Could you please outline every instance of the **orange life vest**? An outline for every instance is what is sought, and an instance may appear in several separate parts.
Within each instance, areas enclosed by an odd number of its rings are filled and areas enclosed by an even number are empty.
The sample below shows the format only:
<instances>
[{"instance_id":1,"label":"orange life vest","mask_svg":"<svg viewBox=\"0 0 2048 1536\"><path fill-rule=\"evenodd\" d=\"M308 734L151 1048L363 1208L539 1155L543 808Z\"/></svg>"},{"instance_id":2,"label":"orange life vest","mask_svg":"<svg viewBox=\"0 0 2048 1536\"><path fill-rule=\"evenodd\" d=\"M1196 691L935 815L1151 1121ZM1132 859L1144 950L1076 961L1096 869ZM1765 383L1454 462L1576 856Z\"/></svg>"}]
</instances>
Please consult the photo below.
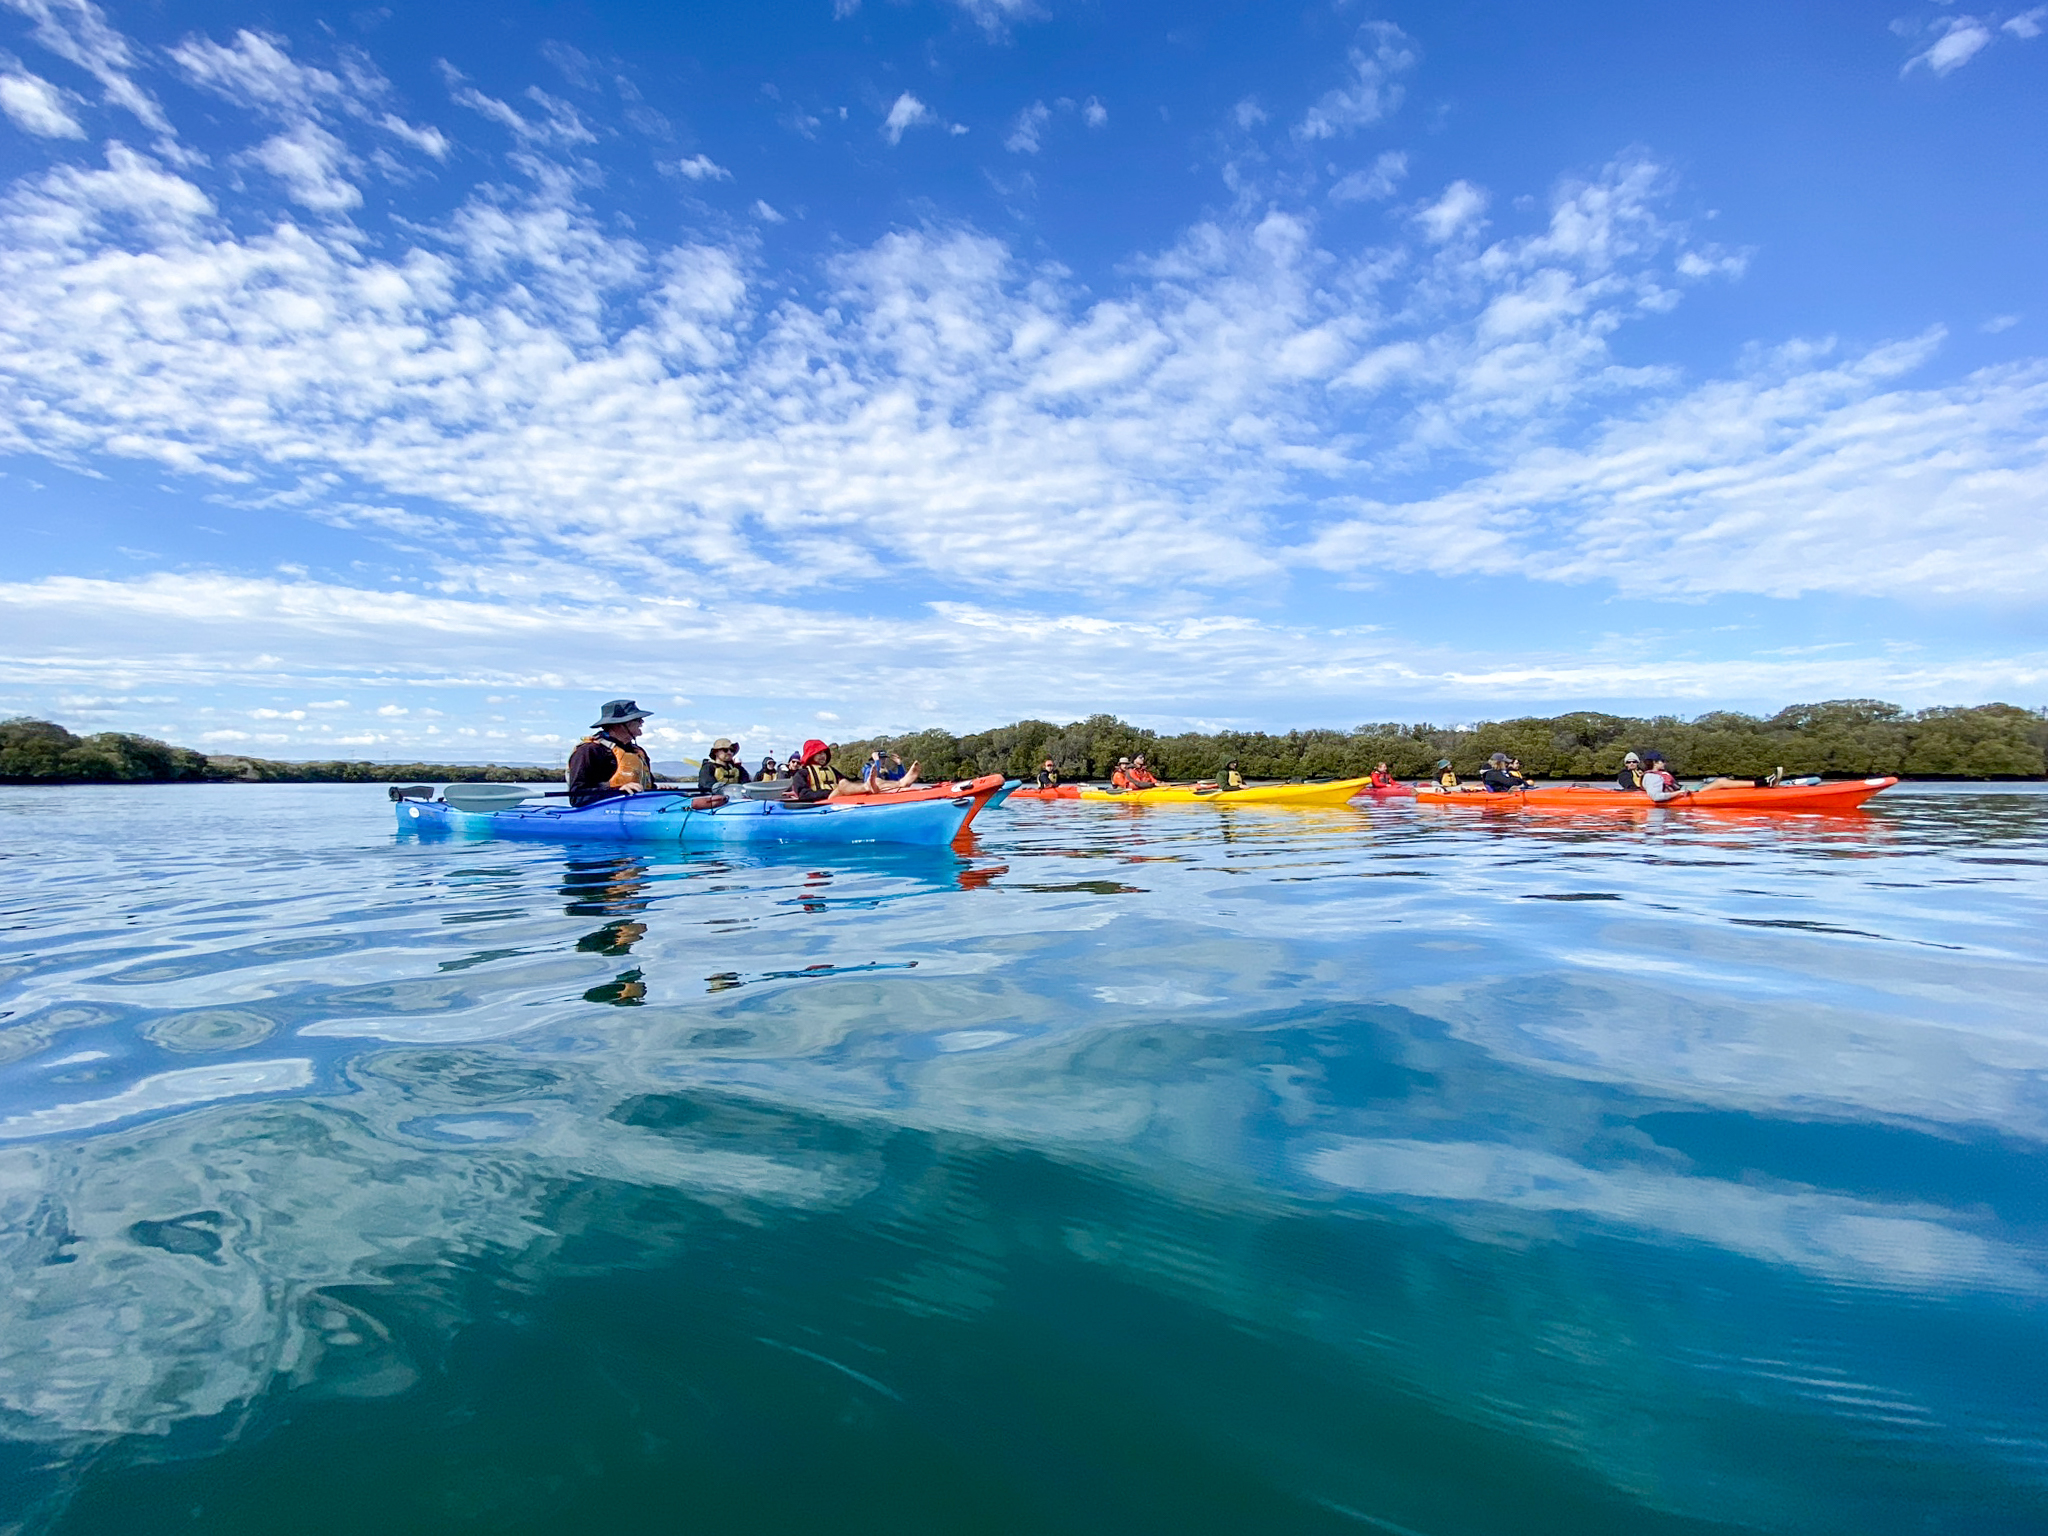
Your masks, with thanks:
<instances>
[{"instance_id":1,"label":"orange life vest","mask_svg":"<svg viewBox=\"0 0 2048 1536\"><path fill-rule=\"evenodd\" d=\"M650 759L644 749L634 743L622 743L608 734L601 732L585 738L583 742L602 742L614 755L617 766L608 783L615 789L653 789L655 781Z\"/></svg>"}]
</instances>

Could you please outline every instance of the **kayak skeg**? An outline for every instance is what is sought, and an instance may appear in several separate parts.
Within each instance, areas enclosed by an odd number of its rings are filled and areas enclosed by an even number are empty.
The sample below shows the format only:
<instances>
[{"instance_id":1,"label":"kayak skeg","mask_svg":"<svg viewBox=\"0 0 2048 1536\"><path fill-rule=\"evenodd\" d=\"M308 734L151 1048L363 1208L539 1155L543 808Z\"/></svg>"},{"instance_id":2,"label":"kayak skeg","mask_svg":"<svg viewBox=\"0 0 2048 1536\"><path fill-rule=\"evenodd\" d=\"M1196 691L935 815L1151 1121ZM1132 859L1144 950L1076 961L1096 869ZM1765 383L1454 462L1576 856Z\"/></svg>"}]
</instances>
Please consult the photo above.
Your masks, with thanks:
<instances>
[{"instance_id":1,"label":"kayak skeg","mask_svg":"<svg viewBox=\"0 0 2048 1536\"><path fill-rule=\"evenodd\" d=\"M1480 809L1545 809L1587 811L1674 809L1808 812L1833 812L1853 810L1878 793L1900 781L1893 775L1815 784L1756 785L1747 781L1712 785L1656 802L1643 792L1580 784L1538 786L1519 791L1495 792L1478 789L1443 790L1425 787L1416 792L1417 803Z\"/></svg>"},{"instance_id":2,"label":"kayak skeg","mask_svg":"<svg viewBox=\"0 0 2048 1536\"><path fill-rule=\"evenodd\" d=\"M400 799L394 805L400 831L557 840L689 844L746 843L893 844L944 845L954 841L1004 785L1000 774L919 788L906 791L805 804L743 799L708 805L694 790L646 792L609 798L577 809L564 801L525 804L490 812L465 812L440 800Z\"/></svg>"},{"instance_id":3,"label":"kayak skeg","mask_svg":"<svg viewBox=\"0 0 2048 1536\"><path fill-rule=\"evenodd\" d=\"M1186 785L1170 785L1134 791L1082 789L1077 797L1085 801L1146 805L1167 804L1204 804L1239 806L1343 805L1369 787L1368 777L1332 781L1257 785L1235 790L1201 789Z\"/></svg>"}]
</instances>

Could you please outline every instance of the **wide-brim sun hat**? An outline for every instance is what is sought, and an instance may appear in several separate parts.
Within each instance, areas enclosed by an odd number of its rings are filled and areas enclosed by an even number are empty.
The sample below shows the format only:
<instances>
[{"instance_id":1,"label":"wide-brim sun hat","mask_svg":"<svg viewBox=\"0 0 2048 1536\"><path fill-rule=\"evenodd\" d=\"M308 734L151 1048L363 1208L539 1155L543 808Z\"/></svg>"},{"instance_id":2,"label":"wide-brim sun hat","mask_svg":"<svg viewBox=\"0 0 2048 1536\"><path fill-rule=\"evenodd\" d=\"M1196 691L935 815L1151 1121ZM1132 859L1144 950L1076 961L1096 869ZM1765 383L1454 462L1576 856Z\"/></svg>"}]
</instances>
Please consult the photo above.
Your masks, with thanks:
<instances>
[{"instance_id":1,"label":"wide-brim sun hat","mask_svg":"<svg viewBox=\"0 0 2048 1536\"><path fill-rule=\"evenodd\" d=\"M628 699L617 699L606 702L601 708L599 718L590 728L597 729L651 718L650 712L640 709L635 701Z\"/></svg>"},{"instance_id":2,"label":"wide-brim sun hat","mask_svg":"<svg viewBox=\"0 0 2048 1536\"><path fill-rule=\"evenodd\" d=\"M740 744L736 741L728 738L721 737L714 741L711 750L715 751L732 749L736 750Z\"/></svg>"}]
</instances>

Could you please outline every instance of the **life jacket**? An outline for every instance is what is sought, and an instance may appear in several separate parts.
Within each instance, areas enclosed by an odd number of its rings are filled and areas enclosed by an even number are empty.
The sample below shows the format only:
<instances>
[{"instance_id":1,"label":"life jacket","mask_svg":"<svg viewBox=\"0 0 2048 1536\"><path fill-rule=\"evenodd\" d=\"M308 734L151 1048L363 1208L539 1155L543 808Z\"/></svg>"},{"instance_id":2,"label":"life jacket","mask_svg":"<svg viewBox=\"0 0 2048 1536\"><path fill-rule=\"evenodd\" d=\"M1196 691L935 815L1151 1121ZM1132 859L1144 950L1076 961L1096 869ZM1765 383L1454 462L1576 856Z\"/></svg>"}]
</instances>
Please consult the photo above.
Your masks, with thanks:
<instances>
[{"instance_id":1,"label":"life jacket","mask_svg":"<svg viewBox=\"0 0 2048 1536\"><path fill-rule=\"evenodd\" d=\"M1370 776L1370 786L1375 787L1391 787L1395 782L1391 775L1375 769Z\"/></svg>"},{"instance_id":2,"label":"life jacket","mask_svg":"<svg viewBox=\"0 0 2048 1536\"><path fill-rule=\"evenodd\" d=\"M1061 782L1060 776L1056 770L1040 769L1037 775L1037 787L1045 789L1055 788L1059 786Z\"/></svg>"},{"instance_id":3,"label":"life jacket","mask_svg":"<svg viewBox=\"0 0 2048 1536\"><path fill-rule=\"evenodd\" d=\"M621 743L607 733L599 732L583 739L584 743L599 742L613 753L617 767L608 782L615 789L633 788L645 790L654 788L654 775L650 760L645 750L636 744Z\"/></svg>"},{"instance_id":4,"label":"life jacket","mask_svg":"<svg viewBox=\"0 0 2048 1536\"><path fill-rule=\"evenodd\" d=\"M742 781L743 770L737 762L720 760L714 757L708 760L713 780L719 783L737 783Z\"/></svg>"},{"instance_id":5,"label":"life jacket","mask_svg":"<svg viewBox=\"0 0 2048 1536\"><path fill-rule=\"evenodd\" d=\"M828 798L833 788L843 780L844 776L826 760L800 765L792 775L791 794L798 798Z\"/></svg>"},{"instance_id":6,"label":"life jacket","mask_svg":"<svg viewBox=\"0 0 2048 1536\"><path fill-rule=\"evenodd\" d=\"M1220 787L1225 790L1238 790L1245 787L1245 782L1241 772L1234 768L1229 768L1224 771Z\"/></svg>"},{"instance_id":7,"label":"life jacket","mask_svg":"<svg viewBox=\"0 0 2048 1536\"><path fill-rule=\"evenodd\" d=\"M1617 776L1617 786L1627 789L1640 790L1643 786L1643 770L1623 764Z\"/></svg>"},{"instance_id":8,"label":"life jacket","mask_svg":"<svg viewBox=\"0 0 2048 1536\"><path fill-rule=\"evenodd\" d=\"M1128 790L1134 788L1131 775L1126 769L1118 768L1111 775L1110 782L1113 788L1120 790Z\"/></svg>"},{"instance_id":9,"label":"life jacket","mask_svg":"<svg viewBox=\"0 0 2048 1536\"><path fill-rule=\"evenodd\" d=\"M1133 768L1128 775L1129 782L1126 787L1133 789L1141 789L1157 787L1160 781L1147 770Z\"/></svg>"},{"instance_id":10,"label":"life jacket","mask_svg":"<svg viewBox=\"0 0 2048 1536\"><path fill-rule=\"evenodd\" d=\"M1444 788L1455 788L1459 786L1459 778L1453 769L1443 769L1437 776L1437 783Z\"/></svg>"}]
</instances>

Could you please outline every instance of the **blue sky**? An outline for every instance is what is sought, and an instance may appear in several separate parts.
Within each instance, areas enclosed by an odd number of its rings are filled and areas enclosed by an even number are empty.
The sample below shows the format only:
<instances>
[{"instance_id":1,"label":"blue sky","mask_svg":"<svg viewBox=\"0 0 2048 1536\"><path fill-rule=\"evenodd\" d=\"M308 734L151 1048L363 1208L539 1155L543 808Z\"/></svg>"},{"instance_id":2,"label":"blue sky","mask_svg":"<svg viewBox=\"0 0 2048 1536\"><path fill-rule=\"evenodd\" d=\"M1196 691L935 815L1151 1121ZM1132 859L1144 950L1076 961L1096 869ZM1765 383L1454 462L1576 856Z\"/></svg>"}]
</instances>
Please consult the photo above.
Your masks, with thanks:
<instances>
[{"instance_id":1,"label":"blue sky","mask_svg":"<svg viewBox=\"0 0 2048 1536\"><path fill-rule=\"evenodd\" d=\"M2048 700L2048 295L2048 7L1968 12L1956 6L1112 5L1061 0L869 0L745 6L131 6L0 0L0 508L0 709L263 754L553 760L607 696L637 695L673 755L734 732L750 746L1111 710L1156 727L1332 725L1591 707L1696 711L1866 694L1917 704Z\"/></svg>"}]
</instances>

